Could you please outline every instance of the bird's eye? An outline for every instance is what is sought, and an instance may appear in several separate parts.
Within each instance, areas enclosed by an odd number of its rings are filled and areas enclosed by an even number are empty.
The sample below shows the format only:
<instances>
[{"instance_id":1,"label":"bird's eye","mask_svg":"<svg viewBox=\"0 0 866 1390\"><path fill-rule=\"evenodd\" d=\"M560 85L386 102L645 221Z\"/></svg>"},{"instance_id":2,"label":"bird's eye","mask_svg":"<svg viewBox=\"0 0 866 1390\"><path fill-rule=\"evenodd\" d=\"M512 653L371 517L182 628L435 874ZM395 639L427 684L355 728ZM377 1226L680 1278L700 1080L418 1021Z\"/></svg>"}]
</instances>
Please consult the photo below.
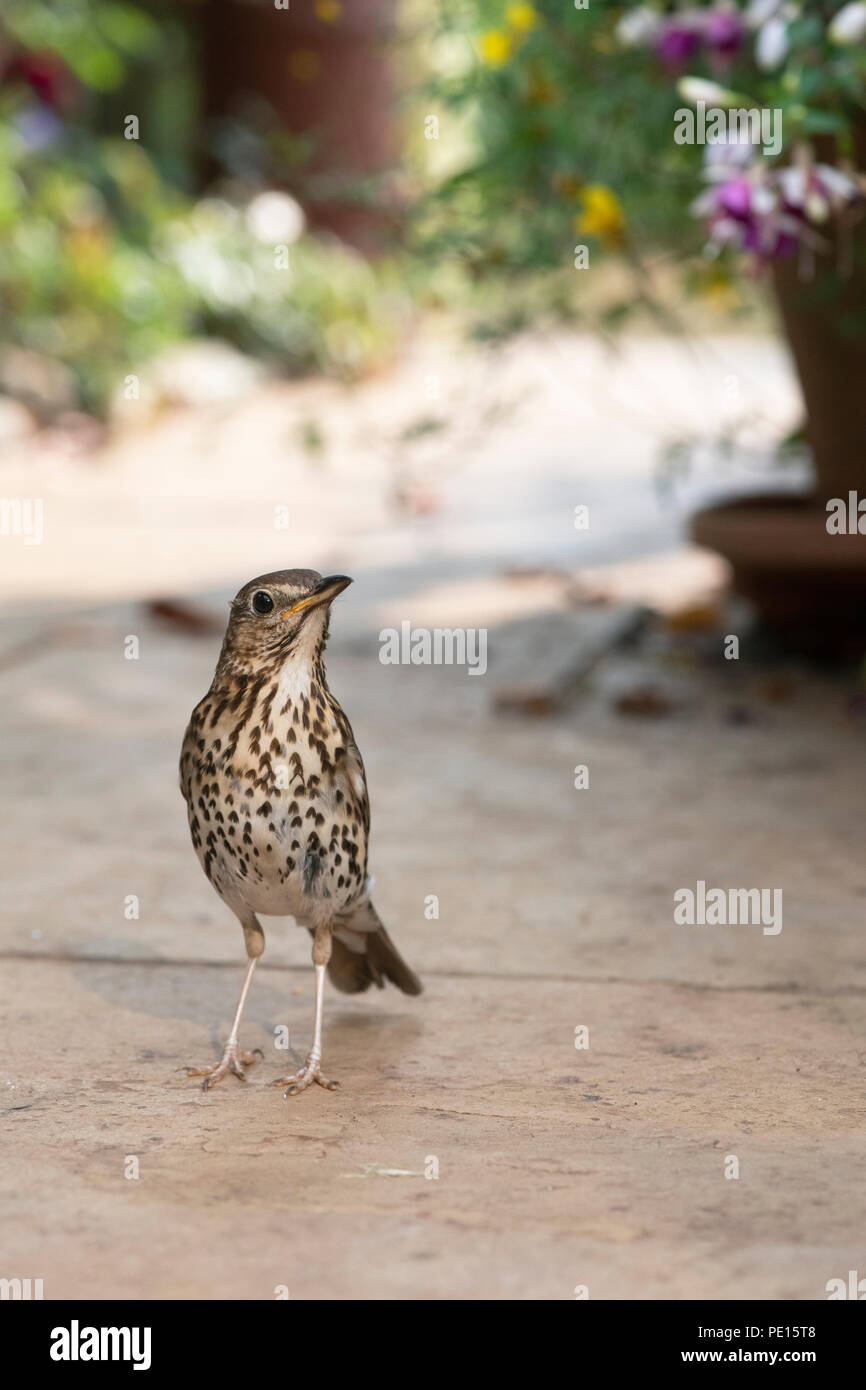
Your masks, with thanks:
<instances>
[{"instance_id":1,"label":"bird's eye","mask_svg":"<svg viewBox=\"0 0 866 1390\"><path fill-rule=\"evenodd\" d=\"M252 607L254 612L260 615L266 615L273 611L274 607L274 601L270 594L266 591L256 591L252 598Z\"/></svg>"}]
</instances>

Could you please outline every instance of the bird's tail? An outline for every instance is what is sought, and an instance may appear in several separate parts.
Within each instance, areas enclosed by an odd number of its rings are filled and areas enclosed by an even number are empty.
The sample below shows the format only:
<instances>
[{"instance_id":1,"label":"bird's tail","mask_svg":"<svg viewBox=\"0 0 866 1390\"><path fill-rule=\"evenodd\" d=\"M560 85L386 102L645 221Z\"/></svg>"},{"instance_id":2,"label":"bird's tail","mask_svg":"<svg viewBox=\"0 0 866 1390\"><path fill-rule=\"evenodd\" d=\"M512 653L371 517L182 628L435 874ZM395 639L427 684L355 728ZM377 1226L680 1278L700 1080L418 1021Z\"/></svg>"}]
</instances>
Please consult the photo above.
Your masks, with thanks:
<instances>
[{"instance_id":1,"label":"bird's tail","mask_svg":"<svg viewBox=\"0 0 866 1390\"><path fill-rule=\"evenodd\" d=\"M329 978L338 989L346 993L363 992L373 984L382 989L386 979L411 996L422 993L422 985L418 977L404 961L380 920L368 896L360 902L347 920L334 926L332 937L332 950L328 968Z\"/></svg>"}]
</instances>

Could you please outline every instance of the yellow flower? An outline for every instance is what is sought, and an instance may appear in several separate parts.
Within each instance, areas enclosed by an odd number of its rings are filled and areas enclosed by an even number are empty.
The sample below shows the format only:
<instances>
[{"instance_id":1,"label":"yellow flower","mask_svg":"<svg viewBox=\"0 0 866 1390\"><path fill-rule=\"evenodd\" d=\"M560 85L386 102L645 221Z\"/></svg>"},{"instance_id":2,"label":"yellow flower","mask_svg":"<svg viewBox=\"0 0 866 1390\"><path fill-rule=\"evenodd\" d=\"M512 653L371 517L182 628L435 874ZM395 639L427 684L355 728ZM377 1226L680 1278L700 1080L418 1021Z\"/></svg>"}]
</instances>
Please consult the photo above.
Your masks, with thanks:
<instances>
[{"instance_id":1,"label":"yellow flower","mask_svg":"<svg viewBox=\"0 0 866 1390\"><path fill-rule=\"evenodd\" d=\"M735 310L742 307L742 299L735 285L729 281L714 280L703 286L701 291L703 299L712 309L723 313Z\"/></svg>"},{"instance_id":2,"label":"yellow flower","mask_svg":"<svg viewBox=\"0 0 866 1390\"><path fill-rule=\"evenodd\" d=\"M513 30L520 33L526 33L533 29L538 22L538 13L531 4L522 2L507 5L506 16L509 27Z\"/></svg>"},{"instance_id":3,"label":"yellow flower","mask_svg":"<svg viewBox=\"0 0 866 1390\"><path fill-rule=\"evenodd\" d=\"M625 227L625 218L623 208L616 194L609 188L603 185L587 185L582 191L583 212L575 219L575 228L578 233L589 236L595 236L614 244L622 240Z\"/></svg>"},{"instance_id":4,"label":"yellow flower","mask_svg":"<svg viewBox=\"0 0 866 1390\"><path fill-rule=\"evenodd\" d=\"M315 0L314 8L315 13L319 20L325 23L335 23L341 18L342 12L342 5L340 0Z\"/></svg>"},{"instance_id":5,"label":"yellow flower","mask_svg":"<svg viewBox=\"0 0 866 1390\"><path fill-rule=\"evenodd\" d=\"M501 66L507 62L512 52L512 41L509 35L501 30L490 30L482 34L480 42L480 51L483 62L489 66L494 67Z\"/></svg>"}]
</instances>

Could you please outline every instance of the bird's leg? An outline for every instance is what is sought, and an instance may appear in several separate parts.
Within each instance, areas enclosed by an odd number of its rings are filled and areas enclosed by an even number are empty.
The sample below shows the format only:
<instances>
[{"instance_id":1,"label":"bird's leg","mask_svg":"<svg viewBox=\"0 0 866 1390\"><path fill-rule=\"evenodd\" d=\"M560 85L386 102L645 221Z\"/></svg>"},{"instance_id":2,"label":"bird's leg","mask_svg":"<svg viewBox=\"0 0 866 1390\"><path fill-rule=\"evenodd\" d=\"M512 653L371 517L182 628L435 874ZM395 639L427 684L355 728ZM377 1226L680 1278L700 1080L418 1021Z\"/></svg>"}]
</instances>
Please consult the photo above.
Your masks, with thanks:
<instances>
[{"instance_id":1,"label":"bird's leg","mask_svg":"<svg viewBox=\"0 0 866 1390\"><path fill-rule=\"evenodd\" d=\"M183 1067L189 1077L203 1077L202 1089L206 1091L230 1072L243 1082L247 1079L243 1066L252 1064L257 1057L264 1058L260 1048L252 1053L239 1051L238 1034L242 1015L248 991L258 958L258 954L251 954L245 972L239 1000L231 1031L220 1062L209 1068Z\"/></svg>"},{"instance_id":2,"label":"bird's leg","mask_svg":"<svg viewBox=\"0 0 866 1390\"><path fill-rule=\"evenodd\" d=\"M304 1065L297 1073L281 1079L273 1084L287 1087L286 1097L296 1095L307 1088L314 1082L329 1090L336 1090L339 1083L328 1079L321 1073L323 1000L326 968L331 952L331 931L329 926L318 926L315 930L312 953L315 970L315 1020L313 1045Z\"/></svg>"}]
</instances>

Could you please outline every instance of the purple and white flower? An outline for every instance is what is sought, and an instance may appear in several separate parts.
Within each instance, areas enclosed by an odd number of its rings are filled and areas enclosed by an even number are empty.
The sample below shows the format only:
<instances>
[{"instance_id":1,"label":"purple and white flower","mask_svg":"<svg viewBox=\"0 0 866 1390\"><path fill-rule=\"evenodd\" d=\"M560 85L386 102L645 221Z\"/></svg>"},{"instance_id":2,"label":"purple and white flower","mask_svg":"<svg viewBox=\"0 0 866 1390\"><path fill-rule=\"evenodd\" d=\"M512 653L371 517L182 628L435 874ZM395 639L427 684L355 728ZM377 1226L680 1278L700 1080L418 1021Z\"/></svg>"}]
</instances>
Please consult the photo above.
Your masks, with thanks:
<instances>
[{"instance_id":1,"label":"purple and white flower","mask_svg":"<svg viewBox=\"0 0 866 1390\"><path fill-rule=\"evenodd\" d=\"M714 151L706 171L712 185L691 205L693 213L707 220L709 233L708 254L717 254L724 246L732 246L764 261L792 255L800 245L817 249L823 242L816 229L832 217L864 200L859 180L830 166L802 159L789 166L768 166L760 160L743 171L741 147L722 146ZM732 161L726 164L719 150L729 153Z\"/></svg>"}]
</instances>

